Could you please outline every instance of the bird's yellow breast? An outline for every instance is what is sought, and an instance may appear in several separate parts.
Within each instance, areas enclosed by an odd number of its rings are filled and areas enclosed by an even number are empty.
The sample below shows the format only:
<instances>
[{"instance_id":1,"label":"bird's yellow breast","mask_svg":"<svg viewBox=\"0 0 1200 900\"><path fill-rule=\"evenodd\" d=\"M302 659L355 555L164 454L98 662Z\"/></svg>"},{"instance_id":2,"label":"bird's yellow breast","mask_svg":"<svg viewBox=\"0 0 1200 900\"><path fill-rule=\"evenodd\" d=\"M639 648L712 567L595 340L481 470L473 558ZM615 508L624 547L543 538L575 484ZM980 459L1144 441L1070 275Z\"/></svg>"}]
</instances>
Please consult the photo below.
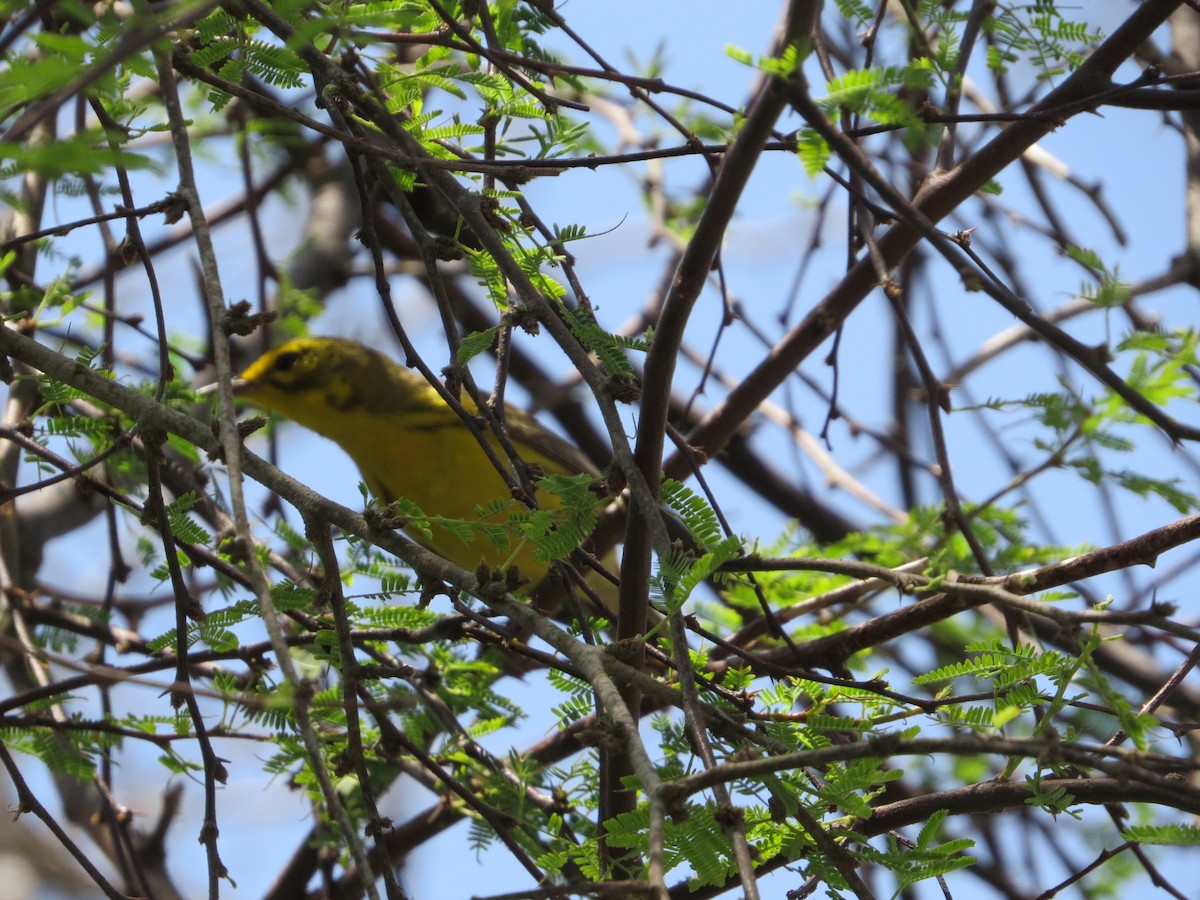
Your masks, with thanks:
<instances>
[{"instance_id":1,"label":"bird's yellow breast","mask_svg":"<svg viewBox=\"0 0 1200 900\"><path fill-rule=\"evenodd\" d=\"M268 353L247 368L237 386L237 393L256 404L279 413L339 444L356 463L370 491L384 502L405 498L429 516L500 526L508 522L507 508L481 518L475 510L496 500L513 506L511 491L469 427L422 377L355 342L324 338L294 340ZM409 535L429 549L467 569L475 569L481 560L498 569L516 563L525 579L535 583L547 574L548 563L534 558L532 545L512 530L505 530L507 547L473 529L470 543L454 530L432 522L429 536L413 528ZM575 474L594 471L577 452L523 413L508 412L513 445L524 462L538 465L546 474ZM536 499L543 508L557 508L558 498L541 490ZM497 458L507 464L507 456L494 435L487 436Z\"/></svg>"},{"instance_id":2,"label":"bird's yellow breast","mask_svg":"<svg viewBox=\"0 0 1200 900\"><path fill-rule=\"evenodd\" d=\"M485 454L476 438L452 410L439 411L379 417L355 413L345 413L341 423L358 434L373 434L372 440L355 442L353 448L343 445L362 473L370 491L385 502L405 498L428 515L501 526L509 519L506 511L480 517L476 508L498 501L506 501L509 507L518 507L504 478ZM480 532L470 544L446 528L433 524L432 539L413 532L413 537L447 559L473 570L482 559L494 568L517 564L524 578L536 582L547 573L547 563L533 559L532 547L510 532L507 536L511 545L501 549ZM551 509L558 505L557 498L543 491L537 494L538 504ZM507 459L495 437L488 439L497 458L505 463ZM517 447L525 462L539 461L529 448Z\"/></svg>"}]
</instances>

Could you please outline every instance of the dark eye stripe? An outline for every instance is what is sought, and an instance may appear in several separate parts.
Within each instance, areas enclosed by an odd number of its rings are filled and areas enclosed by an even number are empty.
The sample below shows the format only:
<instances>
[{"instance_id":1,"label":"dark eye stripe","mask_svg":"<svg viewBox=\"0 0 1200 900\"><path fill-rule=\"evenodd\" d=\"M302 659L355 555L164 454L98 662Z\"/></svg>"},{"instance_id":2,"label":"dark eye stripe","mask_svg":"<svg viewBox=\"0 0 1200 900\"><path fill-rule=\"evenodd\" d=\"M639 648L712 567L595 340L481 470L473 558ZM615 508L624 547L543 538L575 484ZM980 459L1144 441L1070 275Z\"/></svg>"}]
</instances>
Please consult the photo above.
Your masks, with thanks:
<instances>
[{"instance_id":1,"label":"dark eye stripe","mask_svg":"<svg viewBox=\"0 0 1200 900\"><path fill-rule=\"evenodd\" d=\"M298 352L290 351L279 354L276 359L272 368L277 372L285 373L291 370L300 357Z\"/></svg>"},{"instance_id":2,"label":"dark eye stripe","mask_svg":"<svg viewBox=\"0 0 1200 900\"><path fill-rule=\"evenodd\" d=\"M264 380L280 391L294 394L321 387L329 374L328 361L320 354L309 348L302 347L297 349L281 350L270 362L269 367L264 374Z\"/></svg>"}]
</instances>

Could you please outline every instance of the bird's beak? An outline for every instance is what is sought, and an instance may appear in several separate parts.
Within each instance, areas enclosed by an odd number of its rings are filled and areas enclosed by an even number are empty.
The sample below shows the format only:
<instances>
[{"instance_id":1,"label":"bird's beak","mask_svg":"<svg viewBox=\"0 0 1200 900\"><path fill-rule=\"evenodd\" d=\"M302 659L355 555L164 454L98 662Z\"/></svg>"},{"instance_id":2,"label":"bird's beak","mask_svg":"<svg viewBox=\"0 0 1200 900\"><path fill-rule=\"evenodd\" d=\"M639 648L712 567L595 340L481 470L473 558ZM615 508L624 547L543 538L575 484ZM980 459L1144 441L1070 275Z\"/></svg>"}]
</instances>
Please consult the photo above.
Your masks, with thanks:
<instances>
[{"instance_id":1,"label":"bird's beak","mask_svg":"<svg viewBox=\"0 0 1200 900\"><path fill-rule=\"evenodd\" d=\"M241 394L247 393L252 387L252 383L240 377L235 377L232 382L232 390L235 396ZM197 396L214 396L219 385L215 382L201 387L196 390Z\"/></svg>"}]
</instances>

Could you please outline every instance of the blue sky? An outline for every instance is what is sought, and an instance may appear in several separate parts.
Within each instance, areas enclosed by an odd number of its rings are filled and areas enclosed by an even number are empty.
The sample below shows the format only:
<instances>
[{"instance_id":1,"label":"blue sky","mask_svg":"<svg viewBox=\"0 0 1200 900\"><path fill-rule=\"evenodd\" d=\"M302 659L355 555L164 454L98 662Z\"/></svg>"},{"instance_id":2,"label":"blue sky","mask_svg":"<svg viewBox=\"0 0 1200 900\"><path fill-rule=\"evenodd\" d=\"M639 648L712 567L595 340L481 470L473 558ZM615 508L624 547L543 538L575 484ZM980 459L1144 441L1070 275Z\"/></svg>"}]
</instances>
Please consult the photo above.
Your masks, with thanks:
<instances>
[{"instance_id":1,"label":"blue sky","mask_svg":"<svg viewBox=\"0 0 1200 900\"><path fill-rule=\"evenodd\" d=\"M1052 181L1050 191L1080 235L1132 281L1157 273L1182 241L1183 158L1178 136L1154 124L1154 113L1108 110L1101 116L1081 116L1042 143L1085 181L1105 180L1107 198L1123 221L1133 224L1128 245L1119 248L1077 191ZM739 106L756 73L726 56L727 44L764 53L775 23L776 5L759 3L738 7L716 2L591 3L574 0L560 7L567 20L617 67L648 60L662 44L665 80ZM605 324L613 328L637 314L662 277L665 248L647 246L650 234L637 183L645 168L578 169L530 186L529 195L547 222L584 224L596 238L573 245L581 276ZM773 330L794 275L797 252L817 222L812 205L826 185L808 178L794 157L779 154L765 161L751 182L722 254L731 287L757 325ZM222 854L242 897L259 896L309 825L305 805L279 781L265 788L257 756L268 748L229 743L219 749L232 760L230 782L222 792ZM413 855L404 876L414 898L448 900L525 885L525 875L502 849L476 855L467 849L464 825ZM881 297L873 296L848 321L842 349L842 402L857 416L881 427L887 423L889 312ZM1093 493L1068 474L1053 474L1038 489L1049 498L1057 541L1101 545L1173 519L1161 501L1122 502L1122 535L1109 533ZM964 292L946 267L932 267L937 308L959 360L1014 320L982 295ZM282 468L352 508L362 506L355 468L332 446L286 425ZM979 498L1008 480L970 415L950 415L947 425L957 479ZM1015 223L1007 236L1039 276L1029 299L1043 309L1061 305L1078 291L1084 275ZM1054 389L1058 373L1031 347L982 372L969 385L977 400ZM386 332L369 279L358 279L333 301L316 330L362 337ZM735 530L754 540L774 541L788 523L712 466L713 483ZM892 503L897 502L891 471L869 466L874 448L839 424L833 428L834 457ZM246 229L240 224L219 228L216 237L229 299L236 300L255 282ZM437 369L445 353L432 308L411 285L397 280L393 288L402 316ZM240 183L228 143L213 142L202 165L204 199L210 203L237 192ZM202 799L199 784L188 786L183 815L172 831L170 852L175 859L204 863L195 839ZM270 249L282 259L292 250L304 212L275 200L262 211ZM722 341L717 364L737 378L761 358L761 349L743 327L734 327ZM153 756L137 750L122 762L126 792L141 784L145 796L130 802L151 818L158 805L159 780L130 777ZM158 272L166 284L180 286L170 302L194 306L189 250L180 250L166 259ZM837 281L840 261L836 250L808 272L797 307L801 312ZM1129 466L1177 470L1178 454L1147 429ZM719 295L710 288L698 306L690 345L706 352L721 308ZM793 386L777 395L816 433L826 412L818 398ZM1011 452L1025 459L1036 458L1023 412L1000 413ZM782 430L759 421L755 440L787 467L798 454ZM1096 343L1126 327L1119 318L1093 314L1070 326L1073 334ZM1147 305L1171 321L1188 322L1194 296L1178 291L1151 298ZM386 805L397 822L431 801L410 785L395 792ZM1005 190L998 203L1029 213L1029 198L1017 171L999 178ZM667 162L667 179L678 188L698 184L704 172L696 161ZM139 274L123 277L125 310L149 308ZM1087 14L1103 26L1128 13L1130 3L1089 3ZM501 740L518 745L544 736L547 723L539 718ZM846 496L834 497L840 509L868 524L878 517ZM680 142L659 123L643 115L636 123L668 145ZM52 584L54 566L77 565L77 550L61 545L46 572ZM829 386L822 350L803 365L807 375ZM546 365L567 372L567 362L541 340L534 346ZM1078 368L1067 367L1067 376L1087 394L1099 391ZM825 240L837 247L843 220L838 213L826 224ZM535 704L549 702L534 684L512 688ZM805 460L803 474L819 490L822 474ZM680 386L695 382L695 367L680 365ZM94 576L102 579L108 560L100 558ZM201 896L198 867L192 896ZM568 49L572 61L584 62L577 49Z\"/></svg>"}]
</instances>

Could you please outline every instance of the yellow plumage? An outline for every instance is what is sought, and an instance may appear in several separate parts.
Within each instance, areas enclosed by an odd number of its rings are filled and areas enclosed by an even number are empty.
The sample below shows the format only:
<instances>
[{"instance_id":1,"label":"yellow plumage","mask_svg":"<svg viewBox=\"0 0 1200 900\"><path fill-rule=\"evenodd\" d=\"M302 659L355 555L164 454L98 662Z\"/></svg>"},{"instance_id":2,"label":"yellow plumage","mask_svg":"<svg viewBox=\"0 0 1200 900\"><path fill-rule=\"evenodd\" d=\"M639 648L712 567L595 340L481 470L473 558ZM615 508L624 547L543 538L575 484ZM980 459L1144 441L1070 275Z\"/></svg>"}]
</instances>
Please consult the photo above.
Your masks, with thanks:
<instances>
[{"instance_id":1,"label":"yellow plumage","mask_svg":"<svg viewBox=\"0 0 1200 900\"><path fill-rule=\"evenodd\" d=\"M507 511L479 520L475 507L490 500L511 498L508 487L469 429L423 377L358 342L331 338L304 338L290 341L262 356L245 370L235 388L238 395L261 407L277 412L339 444L354 460L372 494L387 502L403 497L418 506L426 515L497 524L508 521ZM430 537L414 532L411 537L443 557L473 571L482 559L495 569L516 563L524 578L535 584L548 572L548 563L534 558L532 544L516 537L506 553L484 538L468 544L450 530L435 524ZM509 409L504 418L514 447L523 461L538 465L547 474L599 474L576 448L546 430L525 413ZM536 498L543 508L557 508L559 499L540 490ZM487 437L501 461L508 459L494 435ZM464 397L464 407L474 412L473 404Z\"/></svg>"}]
</instances>

